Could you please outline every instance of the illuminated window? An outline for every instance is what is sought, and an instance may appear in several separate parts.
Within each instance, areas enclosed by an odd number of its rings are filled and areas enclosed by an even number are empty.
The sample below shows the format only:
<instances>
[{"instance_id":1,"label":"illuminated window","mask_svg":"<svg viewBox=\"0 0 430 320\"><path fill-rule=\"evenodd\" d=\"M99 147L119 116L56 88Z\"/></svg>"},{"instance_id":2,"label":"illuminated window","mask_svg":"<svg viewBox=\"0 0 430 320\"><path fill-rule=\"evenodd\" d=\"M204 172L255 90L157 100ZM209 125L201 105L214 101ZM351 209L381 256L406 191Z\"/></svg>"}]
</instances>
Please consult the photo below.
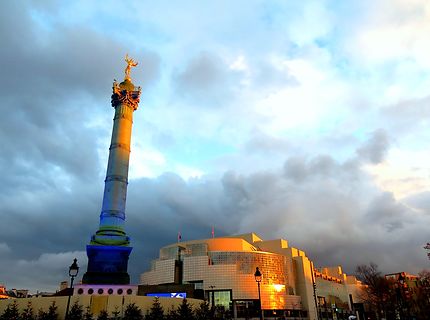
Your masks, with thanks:
<instances>
[{"instance_id":1,"label":"illuminated window","mask_svg":"<svg viewBox=\"0 0 430 320\"><path fill-rule=\"evenodd\" d=\"M226 290L222 291L213 291L209 292L209 304L213 306L221 306L225 308L227 311L230 307L231 299L231 291L229 290Z\"/></svg>"}]
</instances>

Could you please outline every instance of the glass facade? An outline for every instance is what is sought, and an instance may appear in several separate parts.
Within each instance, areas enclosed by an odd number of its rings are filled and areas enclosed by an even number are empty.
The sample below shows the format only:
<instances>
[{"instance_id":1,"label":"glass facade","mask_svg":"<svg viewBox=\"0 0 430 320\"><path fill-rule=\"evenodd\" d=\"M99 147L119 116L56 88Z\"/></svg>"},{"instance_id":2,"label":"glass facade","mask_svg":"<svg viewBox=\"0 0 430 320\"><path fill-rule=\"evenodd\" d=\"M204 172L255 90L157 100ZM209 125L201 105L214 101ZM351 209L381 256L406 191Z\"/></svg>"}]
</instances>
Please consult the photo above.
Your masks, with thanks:
<instances>
[{"instance_id":1,"label":"glass facade","mask_svg":"<svg viewBox=\"0 0 430 320\"><path fill-rule=\"evenodd\" d=\"M184 252L184 256L188 257L191 256L207 256L208 254L208 245L205 243L200 243L196 244L190 244L186 246L186 250Z\"/></svg>"},{"instance_id":2,"label":"glass facade","mask_svg":"<svg viewBox=\"0 0 430 320\"><path fill-rule=\"evenodd\" d=\"M175 279L175 259L169 259L165 260L154 260L151 266L151 271L145 273L141 275L141 283L144 284L152 285L168 283L174 283Z\"/></svg>"},{"instance_id":3,"label":"glass facade","mask_svg":"<svg viewBox=\"0 0 430 320\"><path fill-rule=\"evenodd\" d=\"M216 292L232 292L229 296L229 303L226 302L227 294L220 298L224 306L230 305L232 300L258 300L258 295L257 284L254 277L256 267L259 267L263 275L261 285L261 291L262 307L265 309L284 309L286 306L286 274L285 257L281 255L265 252L208 251L206 255L202 255L205 249L199 248L193 248L184 259L183 272L183 280L189 282L201 281L205 291ZM192 252L196 253L196 256L190 254Z\"/></svg>"},{"instance_id":4,"label":"glass facade","mask_svg":"<svg viewBox=\"0 0 430 320\"><path fill-rule=\"evenodd\" d=\"M238 273L243 274L250 274L254 275L256 268L259 267L262 274L262 284L286 284L286 265L285 257L281 255L265 252L210 252L209 255L210 263L213 265L235 265Z\"/></svg>"},{"instance_id":5,"label":"glass facade","mask_svg":"<svg viewBox=\"0 0 430 320\"><path fill-rule=\"evenodd\" d=\"M207 298L210 305L218 307L221 306L227 310L231 307L232 300L231 295L231 290L222 290L218 291L208 291L207 294Z\"/></svg>"},{"instance_id":6,"label":"glass facade","mask_svg":"<svg viewBox=\"0 0 430 320\"><path fill-rule=\"evenodd\" d=\"M215 241L211 239L206 242L182 243L162 248L160 252L160 258L155 262L151 271L144 273L141 278L143 284L156 284L162 281L172 280L173 260L181 260L182 283L193 283L196 289L204 291L205 296L212 305L230 309L238 303L236 310L246 315L254 314L257 306L259 306L259 296L257 283L254 276L257 266L262 274L262 280L260 284L261 307L265 310L284 310L291 309L291 304L300 305L300 296L291 295L291 285L288 281L296 281L287 277L292 265L291 257L281 254L263 251L255 251L245 246L241 247L237 241L231 245L233 247L244 248L244 250L231 251L229 240L221 239L215 244L210 241ZM164 273L163 277L157 273Z\"/></svg>"},{"instance_id":7,"label":"glass facade","mask_svg":"<svg viewBox=\"0 0 430 320\"><path fill-rule=\"evenodd\" d=\"M178 259L180 258L180 255L181 251L185 250L185 247L177 246L173 246L169 247L165 247L160 250L160 258L159 260Z\"/></svg>"}]
</instances>

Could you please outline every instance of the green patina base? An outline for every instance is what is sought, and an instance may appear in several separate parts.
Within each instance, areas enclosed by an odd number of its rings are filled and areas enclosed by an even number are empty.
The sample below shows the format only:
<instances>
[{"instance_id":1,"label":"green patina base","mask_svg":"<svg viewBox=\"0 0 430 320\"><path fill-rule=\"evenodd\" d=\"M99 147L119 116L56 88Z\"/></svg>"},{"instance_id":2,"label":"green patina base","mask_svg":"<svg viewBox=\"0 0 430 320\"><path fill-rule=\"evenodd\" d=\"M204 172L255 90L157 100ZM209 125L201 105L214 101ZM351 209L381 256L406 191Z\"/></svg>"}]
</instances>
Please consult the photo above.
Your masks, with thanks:
<instances>
[{"instance_id":1,"label":"green patina base","mask_svg":"<svg viewBox=\"0 0 430 320\"><path fill-rule=\"evenodd\" d=\"M116 246L129 246L130 242L130 239L122 229L116 229L108 227L101 227L91 239L90 245Z\"/></svg>"}]
</instances>

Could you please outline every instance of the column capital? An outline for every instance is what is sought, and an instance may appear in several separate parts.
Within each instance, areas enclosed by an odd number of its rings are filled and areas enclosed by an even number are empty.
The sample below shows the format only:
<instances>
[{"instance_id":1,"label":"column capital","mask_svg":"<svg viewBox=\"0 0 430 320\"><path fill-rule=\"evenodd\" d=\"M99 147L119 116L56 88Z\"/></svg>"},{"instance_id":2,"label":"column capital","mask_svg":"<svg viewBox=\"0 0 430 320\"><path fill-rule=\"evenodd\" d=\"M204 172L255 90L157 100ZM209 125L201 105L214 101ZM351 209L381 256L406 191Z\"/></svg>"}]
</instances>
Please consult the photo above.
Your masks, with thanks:
<instances>
[{"instance_id":1,"label":"column capital","mask_svg":"<svg viewBox=\"0 0 430 320\"><path fill-rule=\"evenodd\" d=\"M133 110L137 110L140 99L141 87L135 87L133 83L127 79L119 84L115 81L112 88L113 89L113 93L111 97L111 105L115 108L121 104L125 104L133 108Z\"/></svg>"}]
</instances>

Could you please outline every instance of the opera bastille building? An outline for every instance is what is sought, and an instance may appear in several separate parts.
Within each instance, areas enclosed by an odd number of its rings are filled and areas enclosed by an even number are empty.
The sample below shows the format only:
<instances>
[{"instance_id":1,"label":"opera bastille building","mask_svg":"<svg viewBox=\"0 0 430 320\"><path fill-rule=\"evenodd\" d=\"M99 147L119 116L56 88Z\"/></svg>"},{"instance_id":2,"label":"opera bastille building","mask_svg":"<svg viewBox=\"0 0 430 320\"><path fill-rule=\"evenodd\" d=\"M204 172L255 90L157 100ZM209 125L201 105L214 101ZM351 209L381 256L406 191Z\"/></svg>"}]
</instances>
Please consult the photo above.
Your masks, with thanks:
<instances>
[{"instance_id":1,"label":"opera bastille building","mask_svg":"<svg viewBox=\"0 0 430 320\"><path fill-rule=\"evenodd\" d=\"M220 306L231 311L234 318L245 318L258 316L259 301L266 317L282 316L309 319L322 319L327 318L348 319L348 316L361 311L362 306L359 302L360 282L354 277L342 273L341 267L337 267L316 269L303 251L289 246L285 239L265 240L253 233L234 236L179 242L161 248L159 258L152 261L151 270L140 275L139 295L159 295L178 294L192 298L207 299L212 306ZM255 275L257 268L262 273L257 284Z\"/></svg>"}]
</instances>

